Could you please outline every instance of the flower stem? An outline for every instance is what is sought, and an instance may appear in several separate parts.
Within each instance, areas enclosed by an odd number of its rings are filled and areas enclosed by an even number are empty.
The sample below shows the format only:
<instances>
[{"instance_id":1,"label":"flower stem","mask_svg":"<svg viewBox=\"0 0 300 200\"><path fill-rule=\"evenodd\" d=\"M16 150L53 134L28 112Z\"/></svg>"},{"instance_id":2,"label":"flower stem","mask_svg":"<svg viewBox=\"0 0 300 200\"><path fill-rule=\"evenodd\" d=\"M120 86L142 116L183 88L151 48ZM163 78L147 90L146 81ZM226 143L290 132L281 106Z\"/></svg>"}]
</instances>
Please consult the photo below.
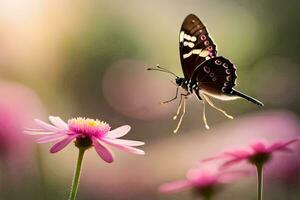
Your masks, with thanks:
<instances>
[{"instance_id":1,"label":"flower stem","mask_svg":"<svg viewBox=\"0 0 300 200\"><path fill-rule=\"evenodd\" d=\"M37 165L38 172L40 184L41 195L42 199L47 200L50 198L48 193L49 193L46 180L45 173L44 169L45 169L43 161L43 155L42 157L40 146L36 145L35 146L35 154Z\"/></svg>"},{"instance_id":2,"label":"flower stem","mask_svg":"<svg viewBox=\"0 0 300 200\"><path fill-rule=\"evenodd\" d=\"M69 196L69 200L75 200L78 188L79 182L81 171L82 163L85 150L84 148L79 148L79 152L77 161L77 165L75 170L74 172L72 184L71 189Z\"/></svg>"},{"instance_id":3,"label":"flower stem","mask_svg":"<svg viewBox=\"0 0 300 200\"><path fill-rule=\"evenodd\" d=\"M203 199L206 200L212 200L212 196L207 196Z\"/></svg>"},{"instance_id":4,"label":"flower stem","mask_svg":"<svg viewBox=\"0 0 300 200\"><path fill-rule=\"evenodd\" d=\"M202 189L201 194L201 195L204 200L212 200L213 194L214 196L215 191L213 187L208 187L204 189Z\"/></svg>"},{"instance_id":5,"label":"flower stem","mask_svg":"<svg viewBox=\"0 0 300 200\"><path fill-rule=\"evenodd\" d=\"M262 200L263 198L263 166L262 164L258 164L256 165L257 171L257 200Z\"/></svg>"}]
</instances>

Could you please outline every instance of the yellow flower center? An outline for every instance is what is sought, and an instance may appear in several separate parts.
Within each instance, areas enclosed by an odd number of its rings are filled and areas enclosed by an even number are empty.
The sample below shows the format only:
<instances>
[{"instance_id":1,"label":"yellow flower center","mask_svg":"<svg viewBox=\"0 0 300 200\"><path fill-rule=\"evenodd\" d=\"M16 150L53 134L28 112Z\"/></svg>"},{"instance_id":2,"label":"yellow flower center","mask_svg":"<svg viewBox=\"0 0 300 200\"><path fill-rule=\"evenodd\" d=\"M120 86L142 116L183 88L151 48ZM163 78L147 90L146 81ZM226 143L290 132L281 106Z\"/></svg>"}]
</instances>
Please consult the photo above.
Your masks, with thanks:
<instances>
[{"instance_id":1,"label":"yellow flower center","mask_svg":"<svg viewBox=\"0 0 300 200\"><path fill-rule=\"evenodd\" d=\"M103 121L88 118L78 117L79 118L74 118L69 120L68 122L69 128L73 131L80 133L84 133L89 135L92 134L104 134L109 131L111 127L110 128L109 124Z\"/></svg>"}]
</instances>

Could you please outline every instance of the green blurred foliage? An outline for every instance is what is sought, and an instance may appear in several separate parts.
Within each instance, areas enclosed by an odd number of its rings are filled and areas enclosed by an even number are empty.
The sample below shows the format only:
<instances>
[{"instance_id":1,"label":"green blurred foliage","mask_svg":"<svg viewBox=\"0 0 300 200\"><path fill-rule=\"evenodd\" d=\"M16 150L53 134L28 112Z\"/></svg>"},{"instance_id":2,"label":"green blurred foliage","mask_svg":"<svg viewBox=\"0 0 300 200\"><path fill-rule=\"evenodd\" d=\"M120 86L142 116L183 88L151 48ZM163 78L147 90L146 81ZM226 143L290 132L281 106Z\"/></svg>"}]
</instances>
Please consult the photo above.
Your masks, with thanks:
<instances>
[{"instance_id":1,"label":"green blurred foliage","mask_svg":"<svg viewBox=\"0 0 300 200\"><path fill-rule=\"evenodd\" d=\"M62 87L61 90L67 93L73 99L77 106L74 112L82 112L82 108L84 108L84 115L93 116L97 113L101 113L106 105L103 99L101 88L101 82L103 74L107 68L111 66L116 60L127 58L142 58L141 52L142 46L139 45L139 39L132 31L132 27L125 20L118 18L99 19L95 16L95 18L87 19L83 29L75 37L66 39L65 55L66 61L62 73L60 74L59 83Z\"/></svg>"}]
</instances>

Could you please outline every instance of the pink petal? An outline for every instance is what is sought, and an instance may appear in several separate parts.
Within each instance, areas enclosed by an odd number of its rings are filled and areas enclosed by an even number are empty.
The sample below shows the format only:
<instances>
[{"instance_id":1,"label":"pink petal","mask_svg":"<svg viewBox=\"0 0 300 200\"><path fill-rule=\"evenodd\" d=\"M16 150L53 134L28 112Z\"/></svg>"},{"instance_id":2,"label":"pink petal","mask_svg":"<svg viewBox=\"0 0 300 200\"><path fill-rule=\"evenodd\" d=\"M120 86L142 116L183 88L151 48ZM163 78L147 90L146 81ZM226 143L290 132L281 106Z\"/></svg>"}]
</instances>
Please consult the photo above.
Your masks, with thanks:
<instances>
[{"instance_id":1,"label":"pink petal","mask_svg":"<svg viewBox=\"0 0 300 200\"><path fill-rule=\"evenodd\" d=\"M96 151L99 156L105 161L109 163L113 162L114 158L113 157L113 153L103 144L98 141L96 140L98 139L93 139L93 144Z\"/></svg>"},{"instance_id":2,"label":"pink petal","mask_svg":"<svg viewBox=\"0 0 300 200\"><path fill-rule=\"evenodd\" d=\"M231 157L238 158L247 158L249 156L249 152L245 150L236 150L234 151L226 151L222 153L219 155L207 158L202 160L201 162L206 162L215 160L220 159L233 158Z\"/></svg>"},{"instance_id":3,"label":"pink petal","mask_svg":"<svg viewBox=\"0 0 300 200\"><path fill-rule=\"evenodd\" d=\"M35 122L42 128L43 128L48 131L52 131L55 132L61 130L56 127L52 125L42 121L38 119L35 119Z\"/></svg>"},{"instance_id":4,"label":"pink petal","mask_svg":"<svg viewBox=\"0 0 300 200\"><path fill-rule=\"evenodd\" d=\"M122 126L108 132L106 137L111 138L109 139L119 138L125 135L130 131L131 127L129 125L125 125L123 126Z\"/></svg>"},{"instance_id":5,"label":"pink petal","mask_svg":"<svg viewBox=\"0 0 300 200\"><path fill-rule=\"evenodd\" d=\"M218 183L218 177L216 175L212 175L208 174L208 175L203 174L202 176L197 178L198 179L189 180L192 182L193 186L198 187L205 187L214 185Z\"/></svg>"},{"instance_id":6,"label":"pink petal","mask_svg":"<svg viewBox=\"0 0 300 200\"><path fill-rule=\"evenodd\" d=\"M57 127L63 129L68 129L68 124L65 122L59 117L49 116L49 121Z\"/></svg>"},{"instance_id":7,"label":"pink petal","mask_svg":"<svg viewBox=\"0 0 300 200\"><path fill-rule=\"evenodd\" d=\"M98 139L110 145L116 147L114 148L118 148L118 149L126 152L135 154L144 155L145 153L144 151L133 147L127 146L113 142L115 141L110 139L104 138L100 138L102 139Z\"/></svg>"},{"instance_id":8,"label":"pink petal","mask_svg":"<svg viewBox=\"0 0 300 200\"><path fill-rule=\"evenodd\" d=\"M282 146L283 142L281 141L277 142L274 142L268 149L269 152L272 152L276 150Z\"/></svg>"},{"instance_id":9,"label":"pink petal","mask_svg":"<svg viewBox=\"0 0 300 200\"><path fill-rule=\"evenodd\" d=\"M182 181L178 181L164 184L159 187L159 191L167 193L178 192L182 191L191 187L192 187L192 183L187 180L180 180Z\"/></svg>"},{"instance_id":10,"label":"pink petal","mask_svg":"<svg viewBox=\"0 0 300 200\"><path fill-rule=\"evenodd\" d=\"M229 160L225 162L221 165L220 169L224 169L236 164L237 164L242 161L244 160L248 160L245 158L236 158Z\"/></svg>"},{"instance_id":11,"label":"pink petal","mask_svg":"<svg viewBox=\"0 0 300 200\"><path fill-rule=\"evenodd\" d=\"M267 149L265 144L264 143L259 141L260 142L256 142L252 144L251 145L251 146L255 153L260 152L266 152Z\"/></svg>"},{"instance_id":12,"label":"pink petal","mask_svg":"<svg viewBox=\"0 0 300 200\"><path fill-rule=\"evenodd\" d=\"M237 158L247 158L250 154L248 151L244 150L236 150L234 151L230 151L224 152L225 155Z\"/></svg>"},{"instance_id":13,"label":"pink petal","mask_svg":"<svg viewBox=\"0 0 300 200\"><path fill-rule=\"evenodd\" d=\"M55 134L55 132L51 132L43 130L42 131L38 130L40 131L36 130L27 130L27 128L24 132L25 134L32 135L50 135Z\"/></svg>"},{"instance_id":14,"label":"pink petal","mask_svg":"<svg viewBox=\"0 0 300 200\"><path fill-rule=\"evenodd\" d=\"M61 141L52 146L50 150L51 153L55 153L61 150L69 144L73 139L77 137L77 135L71 135L73 136L69 136Z\"/></svg>"},{"instance_id":15,"label":"pink petal","mask_svg":"<svg viewBox=\"0 0 300 200\"><path fill-rule=\"evenodd\" d=\"M58 134L54 134L49 136L45 136L40 138L36 140L38 144L39 143L44 143L56 141L64 138L69 137L65 134L61 134L62 133Z\"/></svg>"},{"instance_id":16,"label":"pink petal","mask_svg":"<svg viewBox=\"0 0 300 200\"><path fill-rule=\"evenodd\" d=\"M286 142L283 142L281 141L273 143L268 149L268 151L272 152L275 151L282 150L284 151L288 149L290 150L292 149L287 148L285 148L289 145L298 141L298 139L293 139Z\"/></svg>"},{"instance_id":17,"label":"pink petal","mask_svg":"<svg viewBox=\"0 0 300 200\"><path fill-rule=\"evenodd\" d=\"M34 131L41 132L45 132L45 130L40 128L25 128L26 131Z\"/></svg>"},{"instance_id":18,"label":"pink petal","mask_svg":"<svg viewBox=\"0 0 300 200\"><path fill-rule=\"evenodd\" d=\"M246 176L251 174L251 172L250 171L242 170L231 170L233 171L228 171L220 172L219 175L219 179L218 181L222 183L230 183L239 179Z\"/></svg>"},{"instance_id":19,"label":"pink petal","mask_svg":"<svg viewBox=\"0 0 300 200\"><path fill-rule=\"evenodd\" d=\"M113 141L114 143L128 146L141 146L145 144L144 142L140 141L129 140L119 139L114 139Z\"/></svg>"},{"instance_id":20,"label":"pink petal","mask_svg":"<svg viewBox=\"0 0 300 200\"><path fill-rule=\"evenodd\" d=\"M291 153L296 152L294 150L288 147L284 147L277 150L277 151L289 153Z\"/></svg>"},{"instance_id":21,"label":"pink petal","mask_svg":"<svg viewBox=\"0 0 300 200\"><path fill-rule=\"evenodd\" d=\"M224 159L228 157L228 156L223 153L222 154L215 156L206 158L206 159L201 160L201 162L207 162L220 159Z\"/></svg>"}]
</instances>

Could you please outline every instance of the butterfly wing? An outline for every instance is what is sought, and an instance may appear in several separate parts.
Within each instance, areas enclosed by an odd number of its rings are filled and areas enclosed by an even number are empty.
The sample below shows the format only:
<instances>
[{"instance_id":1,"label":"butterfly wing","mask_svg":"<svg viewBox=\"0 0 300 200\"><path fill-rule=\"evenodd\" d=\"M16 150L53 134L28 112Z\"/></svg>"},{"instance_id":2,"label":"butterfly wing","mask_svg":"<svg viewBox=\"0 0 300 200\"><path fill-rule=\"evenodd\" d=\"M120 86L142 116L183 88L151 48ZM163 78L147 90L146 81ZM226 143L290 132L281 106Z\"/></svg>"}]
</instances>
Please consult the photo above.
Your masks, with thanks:
<instances>
[{"instance_id":1,"label":"butterfly wing","mask_svg":"<svg viewBox=\"0 0 300 200\"><path fill-rule=\"evenodd\" d=\"M197 66L206 60L216 56L217 53L216 46L211 39L205 26L196 15L190 14L184 20L180 31L179 38L179 43L180 55L181 63L184 75L186 79L190 79L193 73Z\"/></svg>"},{"instance_id":2,"label":"butterfly wing","mask_svg":"<svg viewBox=\"0 0 300 200\"><path fill-rule=\"evenodd\" d=\"M233 64L227 59L223 57L215 57L205 61L197 67L192 75L191 80L192 83L198 83L201 91L207 94L216 98L224 100L228 100L236 98L236 96L232 94L233 88L236 84L235 82L237 77L236 72L236 68L234 64Z\"/></svg>"}]
</instances>

